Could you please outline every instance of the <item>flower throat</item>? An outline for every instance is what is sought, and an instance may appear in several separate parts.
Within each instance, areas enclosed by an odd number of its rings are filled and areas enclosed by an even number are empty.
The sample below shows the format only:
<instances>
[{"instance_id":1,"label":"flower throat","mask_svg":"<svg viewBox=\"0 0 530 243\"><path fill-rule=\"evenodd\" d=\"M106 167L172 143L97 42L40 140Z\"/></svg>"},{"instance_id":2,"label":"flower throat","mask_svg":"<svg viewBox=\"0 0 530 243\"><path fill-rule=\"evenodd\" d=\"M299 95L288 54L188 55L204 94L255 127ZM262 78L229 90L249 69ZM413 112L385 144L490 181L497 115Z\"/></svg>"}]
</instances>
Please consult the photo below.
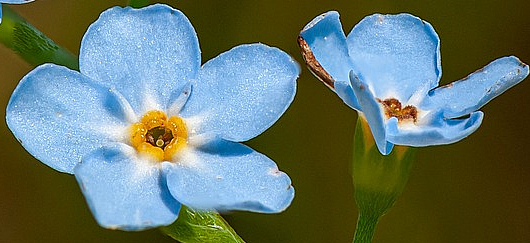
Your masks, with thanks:
<instances>
[{"instance_id":1,"label":"flower throat","mask_svg":"<svg viewBox=\"0 0 530 243\"><path fill-rule=\"evenodd\" d=\"M132 124L130 128L130 133L131 145L135 147L139 154L145 155L157 161L171 161L175 154L187 144L187 130L184 122L180 117L174 116L168 118L164 112L155 110L148 112L141 117L140 122Z\"/></svg>"},{"instance_id":2,"label":"flower throat","mask_svg":"<svg viewBox=\"0 0 530 243\"><path fill-rule=\"evenodd\" d=\"M416 107L409 105L402 108L402 105L400 101L394 98L391 98L383 100L377 99L378 102L381 103L384 109L387 120L388 119L392 117L396 117L397 118L399 122L412 120L414 122L418 121L417 120L418 112Z\"/></svg>"}]
</instances>

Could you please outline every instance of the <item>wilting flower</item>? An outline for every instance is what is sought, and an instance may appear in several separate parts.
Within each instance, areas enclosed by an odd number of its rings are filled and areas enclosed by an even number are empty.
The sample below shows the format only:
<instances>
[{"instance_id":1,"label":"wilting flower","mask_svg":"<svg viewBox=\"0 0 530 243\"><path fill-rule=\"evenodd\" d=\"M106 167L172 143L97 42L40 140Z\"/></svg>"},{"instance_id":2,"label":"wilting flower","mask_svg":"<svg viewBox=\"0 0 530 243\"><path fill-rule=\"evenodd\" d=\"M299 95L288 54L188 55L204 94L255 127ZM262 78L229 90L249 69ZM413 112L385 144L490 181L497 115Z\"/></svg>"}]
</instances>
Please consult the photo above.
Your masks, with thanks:
<instances>
[{"instance_id":1,"label":"wilting flower","mask_svg":"<svg viewBox=\"0 0 530 243\"><path fill-rule=\"evenodd\" d=\"M0 4L4 3L9 4L21 4L28 3L33 1L35 0L0 0ZM2 14L2 9L0 6L0 22L1 24Z\"/></svg>"},{"instance_id":2,"label":"wilting flower","mask_svg":"<svg viewBox=\"0 0 530 243\"><path fill-rule=\"evenodd\" d=\"M356 110L368 121L370 128L380 152L385 155L390 153L394 144L410 146L424 146L454 143L473 133L481 124L484 114L478 110L488 102L525 78L529 71L528 66L512 56L500 58L494 61L463 79L437 88L441 73L439 37L430 24L410 14L386 15L377 14L366 17L354 27L346 38L342 29L338 13L331 11L317 17L301 31L299 41L304 58L311 71L334 91L347 105Z\"/></svg>"},{"instance_id":3,"label":"wilting flower","mask_svg":"<svg viewBox=\"0 0 530 243\"><path fill-rule=\"evenodd\" d=\"M28 152L47 165L59 171L74 174L97 221L104 227L134 230L170 224L177 218L181 203L195 209L242 210L270 213L284 210L293 199L294 191L288 176L279 170L272 160L240 143L259 135L277 120L293 100L299 68L287 54L278 49L259 44L241 45L222 54L201 66L200 51L195 31L184 14L165 5L154 5L141 9L114 7L102 13L99 19L89 27L81 43L80 56L80 73L50 63L38 67L23 78L11 96L6 113L7 124L15 136Z\"/></svg>"}]
</instances>

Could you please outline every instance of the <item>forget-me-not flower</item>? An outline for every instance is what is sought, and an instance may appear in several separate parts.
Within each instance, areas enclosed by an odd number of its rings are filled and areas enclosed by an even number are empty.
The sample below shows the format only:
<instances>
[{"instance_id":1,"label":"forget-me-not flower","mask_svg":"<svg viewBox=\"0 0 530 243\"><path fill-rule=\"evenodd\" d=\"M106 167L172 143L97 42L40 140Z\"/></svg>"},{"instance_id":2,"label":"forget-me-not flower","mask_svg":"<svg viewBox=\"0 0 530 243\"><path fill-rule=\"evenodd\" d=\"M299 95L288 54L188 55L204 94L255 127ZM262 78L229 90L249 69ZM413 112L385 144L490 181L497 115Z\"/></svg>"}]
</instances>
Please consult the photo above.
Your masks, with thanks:
<instances>
[{"instance_id":1,"label":"forget-me-not flower","mask_svg":"<svg viewBox=\"0 0 530 243\"><path fill-rule=\"evenodd\" d=\"M135 230L171 224L177 217L181 204L197 209L208 210L244 210L268 213L279 212L288 207L295 194L289 177L279 170L271 159L238 142L246 141L258 135L275 123L294 98L299 67L292 58L280 50L261 44L251 44L238 46L201 65L200 51L197 36L191 24L184 14L168 6L159 4L140 9L114 7L104 12L88 29L82 40L80 50L80 72L52 64L41 65L25 76L12 94L6 112L8 126L27 151L47 165L59 171L74 174L98 223L104 227Z\"/></svg>"},{"instance_id":2,"label":"forget-me-not flower","mask_svg":"<svg viewBox=\"0 0 530 243\"><path fill-rule=\"evenodd\" d=\"M377 14L366 17L352 29L348 36L344 35L337 11L331 11L317 17L304 27L298 40L308 67L317 77L335 91L346 104L360 113L368 122L376 143L380 152L385 155L390 153L394 144L410 146L424 146L454 143L473 133L481 125L483 113L477 110L498 95L524 79L529 74L528 66L512 56L500 58L494 61L463 79L437 88L441 75L440 45L438 36L430 24L410 14L384 15Z\"/></svg>"},{"instance_id":3,"label":"forget-me-not flower","mask_svg":"<svg viewBox=\"0 0 530 243\"><path fill-rule=\"evenodd\" d=\"M28 3L33 1L35 0L0 0L0 4L4 3L9 4L21 4ZM1 24L2 14L2 9L0 5L0 22Z\"/></svg>"}]
</instances>

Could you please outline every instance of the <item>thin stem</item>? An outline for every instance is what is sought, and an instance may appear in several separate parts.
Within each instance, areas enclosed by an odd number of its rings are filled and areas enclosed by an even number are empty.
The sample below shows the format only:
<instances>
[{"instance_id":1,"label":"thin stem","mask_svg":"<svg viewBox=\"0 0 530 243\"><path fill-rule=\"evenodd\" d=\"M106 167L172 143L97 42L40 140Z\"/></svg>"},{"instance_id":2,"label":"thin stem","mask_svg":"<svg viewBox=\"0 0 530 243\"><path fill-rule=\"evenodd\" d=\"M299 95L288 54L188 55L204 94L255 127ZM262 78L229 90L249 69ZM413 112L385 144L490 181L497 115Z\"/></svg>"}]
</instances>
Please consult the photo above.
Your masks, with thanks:
<instances>
[{"instance_id":1,"label":"thin stem","mask_svg":"<svg viewBox=\"0 0 530 243\"><path fill-rule=\"evenodd\" d=\"M379 216L374 216L373 214L361 212L359 215L357 223L356 230L354 236L353 243L371 243L374 236L376 227L379 220Z\"/></svg>"},{"instance_id":2,"label":"thin stem","mask_svg":"<svg viewBox=\"0 0 530 243\"><path fill-rule=\"evenodd\" d=\"M79 69L78 58L66 49L56 44L48 37L34 27L14 11L7 6L3 6L3 13L2 22L0 25L0 42L17 53L20 56L28 63L35 66L45 63L53 63L65 66L77 70Z\"/></svg>"},{"instance_id":3,"label":"thin stem","mask_svg":"<svg viewBox=\"0 0 530 243\"><path fill-rule=\"evenodd\" d=\"M382 155L378 150L370 130L368 124L364 118L360 117L357 124L354 141L353 176L356 204L359 209L359 214L357 226L353 241L355 243L370 243L374 235L376 226L379 220L394 204L396 200L402 192L407 182L414 156L414 149L407 147L395 146L392 152L388 155Z\"/></svg>"},{"instance_id":4,"label":"thin stem","mask_svg":"<svg viewBox=\"0 0 530 243\"><path fill-rule=\"evenodd\" d=\"M150 0L129 0L129 1L128 5L134 8L141 8L146 6L149 5Z\"/></svg>"}]
</instances>

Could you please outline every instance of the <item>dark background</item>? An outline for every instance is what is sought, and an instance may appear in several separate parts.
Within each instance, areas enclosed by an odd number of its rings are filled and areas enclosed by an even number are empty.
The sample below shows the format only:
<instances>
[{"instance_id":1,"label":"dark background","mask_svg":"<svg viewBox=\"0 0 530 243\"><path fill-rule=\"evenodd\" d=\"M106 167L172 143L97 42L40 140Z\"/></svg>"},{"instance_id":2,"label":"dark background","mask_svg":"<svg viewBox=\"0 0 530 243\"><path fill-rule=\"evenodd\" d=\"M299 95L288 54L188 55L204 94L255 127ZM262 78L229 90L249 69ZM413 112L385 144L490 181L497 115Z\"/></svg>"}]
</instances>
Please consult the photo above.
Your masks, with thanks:
<instances>
[{"instance_id":1,"label":"dark background","mask_svg":"<svg viewBox=\"0 0 530 243\"><path fill-rule=\"evenodd\" d=\"M480 129L468 138L456 144L420 149L406 188L394 207L379 223L374 242L433 242L530 242L530 195L527 189L530 183L529 112L530 80L527 80L484 107L485 119ZM431 23L440 35L444 84L461 78L501 56L515 55L530 63L530 5L524 0L447 1L367 0L331 1L302 0L236 1L206 0L164 1L183 11L191 21L197 31L202 51L203 62L239 44L257 42L279 47L302 63L296 40L299 30L314 17L329 10L338 10L346 33L365 16L374 13L390 13L409 12ZM282 170L290 174L297 195L288 211L275 215L236 212L225 216L238 233L248 242L351 242L357 216L349 167L352 154L352 142L356 113L345 105L303 67L295 100L283 117L264 134L248 142L252 147L274 159ZM98 226L89 211L73 176L56 172L31 157L15 140L1 118L0 161L0 242L174 242L155 229L141 232L126 232L107 230ZM90 23L96 19L101 11L115 5L124 5L126 1L106 0L38 0L32 3L12 7L59 44L77 54L81 37ZM0 106L3 114L10 94L20 79L32 68L10 50L0 46Z\"/></svg>"}]
</instances>

